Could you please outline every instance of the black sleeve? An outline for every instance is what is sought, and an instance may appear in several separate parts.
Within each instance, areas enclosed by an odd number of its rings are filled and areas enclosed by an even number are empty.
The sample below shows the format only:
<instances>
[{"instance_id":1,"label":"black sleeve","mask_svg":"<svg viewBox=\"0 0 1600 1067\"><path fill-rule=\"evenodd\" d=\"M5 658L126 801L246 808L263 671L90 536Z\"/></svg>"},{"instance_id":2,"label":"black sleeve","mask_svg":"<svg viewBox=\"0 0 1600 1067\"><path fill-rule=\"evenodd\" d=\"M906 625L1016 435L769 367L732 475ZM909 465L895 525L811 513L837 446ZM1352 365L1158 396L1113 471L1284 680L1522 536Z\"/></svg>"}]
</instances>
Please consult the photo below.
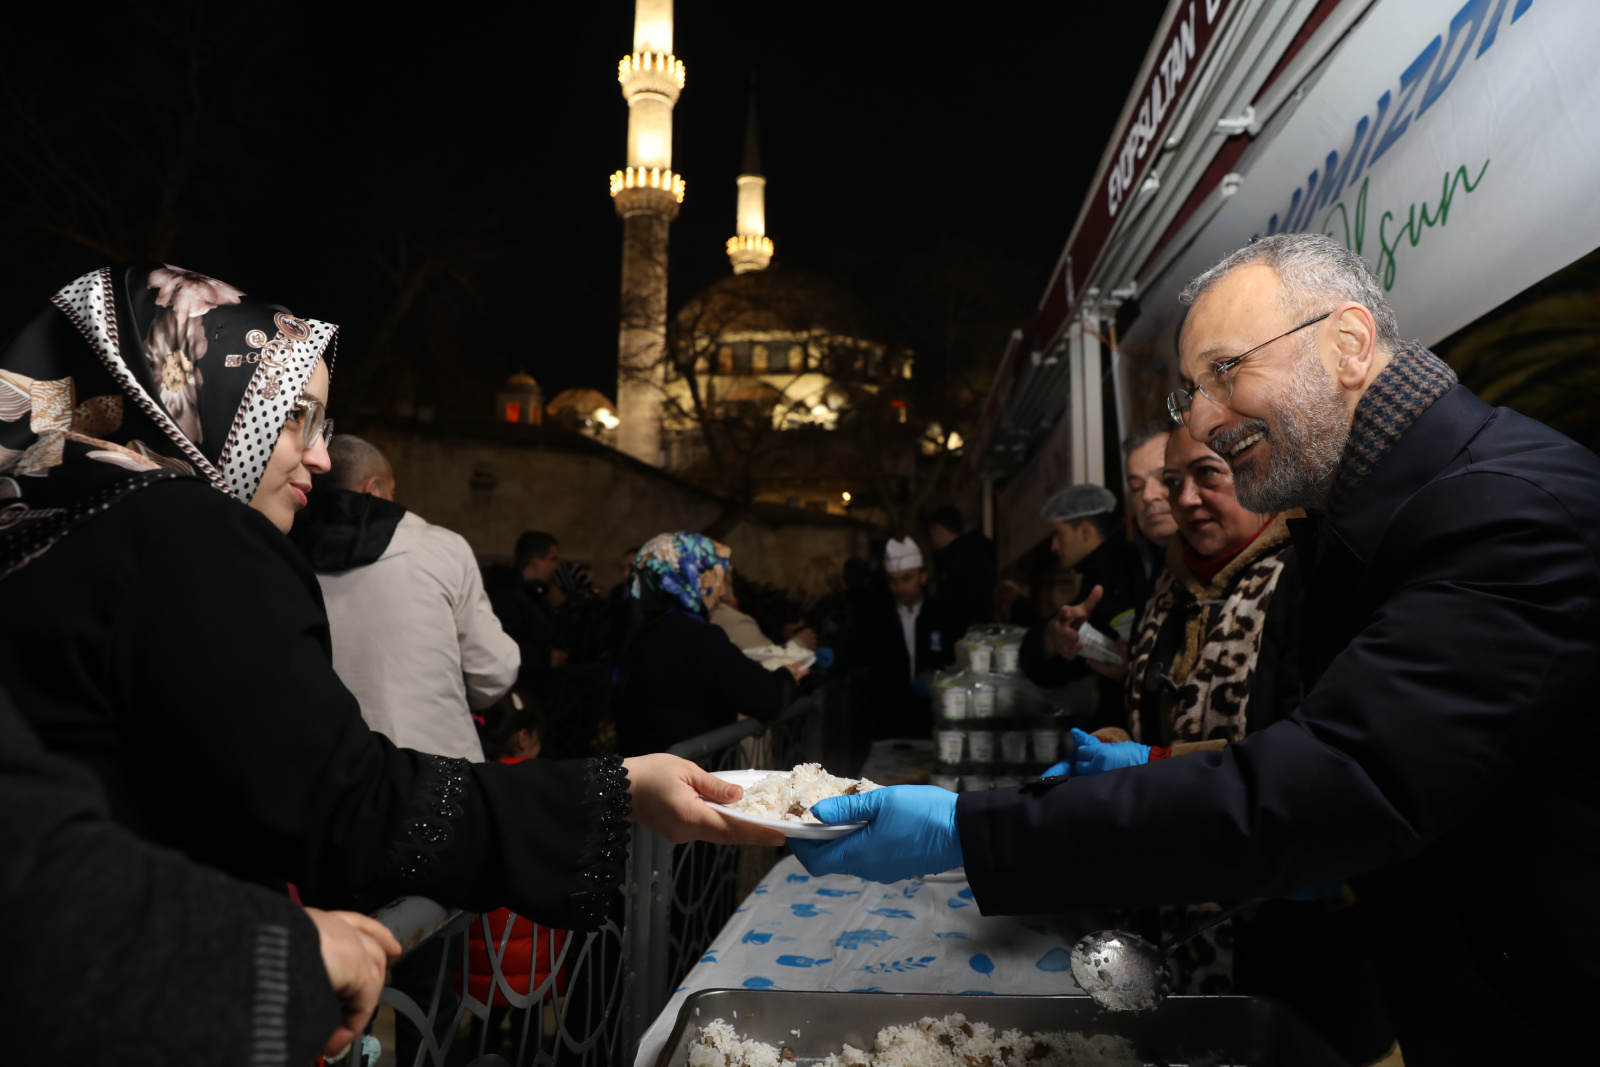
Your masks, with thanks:
<instances>
[{"instance_id":1,"label":"black sleeve","mask_svg":"<svg viewBox=\"0 0 1600 1067\"><path fill-rule=\"evenodd\" d=\"M99 786L89 771L47 754L0 693L0 930L0 1001L7 1019L6 1060L18 1063L107 1063L156 1064L215 1062L223 1050L239 1051L269 1043L281 1046L284 1064L311 1063L339 1023L339 1009L322 964L318 931L302 909L283 896L235 881L139 840L110 821Z\"/></svg>"},{"instance_id":2,"label":"black sleeve","mask_svg":"<svg viewBox=\"0 0 1600 1067\"><path fill-rule=\"evenodd\" d=\"M875 665L885 657L880 636L881 629L876 613L866 612L857 620L854 627L834 649L835 657L831 672L836 676L841 677L856 669Z\"/></svg>"},{"instance_id":3,"label":"black sleeve","mask_svg":"<svg viewBox=\"0 0 1600 1067\"><path fill-rule=\"evenodd\" d=\"M793 677L786 669L770 670L743 654L720 627L704 623L690 629L693 661L707 688L707 702L721 710L729 722L740 714L770 723L787 707L794 693Z\"/></svg>"},{"instance_id":4,"label":"black sleeve","mask_svg":"<svg viewBox=\"0 0 1600 1067\"><path fill-rule=\"evenodd\" d=\"M1559 738L1592 713L1594 664L1600 657L1600 574L1584 537L1567 511L1544 491L1523 478L1486 473L1448 478L1418 493L1384 534L1387 594L1368 625L1336 656L1293 715L1218 752L1191 755L1044 788L992 790L961 795L957 818L967 871L977 901L985 914L1252 898L1348 878L1413 855L1445 832L1515 770L1537 764L1545 774L1592 780L1587 755L1560 746ZM1493 864L1514 866L1518 841L1496 840Z\"/></svg>"},{"instance_id":5,"label":"black sleeve","mask_svg":"<svg viewBox=\"0 0 1600 1067\"><path fill-rule=\"evenodd\" d=\"M175 817L192 819L197 797L204 797L205 844L235 858L224 870L265 861L271 874L297 884L308 904L369 909L397 895L417 894L474 912L505 906L548 926L588 929L603 921L604 897L620 883L627 836L627 779L618 761L527 761L521 764L471 763L399 749L364 723L358 704L332 668L328 627L316 578L288 540L262 516L194 483L171 482L144 490L119 507L144 506L142 568L132 609L122 611L112 645L119 704L141 718L182 787L169 806ZM182 596L173 595L171 575L183 575ZM176 657L174 649L192 644L196 654Z\"/></svg>"},{"instance_id":6,"label":"black sleeve","mask_svg":"<svg viewBox=\"0 0 1600 1067\"><path fill-rule=\"evenodd\" d=\"M491 605L507 634L517 643L521 657L517 683L525 688L532 688L551 672L552 637L549 629L537 615L537 608L515 589L502 587L490 594Z\"/></svg>"},{"instance_id":7,"label":"black sleeve","mask_svg":"<svg viewBox=\"0 0 1600 1067\"><path fill-rule=\"evenodd\" d=\"M1046 689L1054 689L1066 686L1086 676L1089 670L1082 658L1047 657L1043 647L1044 632L1053 614L1031 627L1025 636L1019 652L1019 665L1024 674L1035 684Z\"/></svg>"},{"instance_id":8,"label":"black sleeve","mask_svg":"<svg viewBox=\"0 0 1600 1067\"><path fill-rule=\"evenodd\" d=\"M1263 633L1247 715L1247 733L1256 732L1288 716L1299 707L1304 695L1299 660L1305 601L1304 584L1293 548L1289 548L1263 624Z\"/></svg>"}]
</instances>

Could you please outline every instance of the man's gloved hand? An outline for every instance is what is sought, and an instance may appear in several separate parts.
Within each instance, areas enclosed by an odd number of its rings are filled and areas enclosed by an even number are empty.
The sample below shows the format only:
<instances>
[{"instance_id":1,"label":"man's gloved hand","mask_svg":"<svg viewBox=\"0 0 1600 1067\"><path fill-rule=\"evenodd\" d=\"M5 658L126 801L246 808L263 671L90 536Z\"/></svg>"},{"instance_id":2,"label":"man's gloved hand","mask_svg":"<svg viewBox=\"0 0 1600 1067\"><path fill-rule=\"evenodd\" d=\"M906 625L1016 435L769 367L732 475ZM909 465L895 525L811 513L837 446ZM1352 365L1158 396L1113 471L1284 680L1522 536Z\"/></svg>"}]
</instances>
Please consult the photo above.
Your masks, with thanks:
<instances>
[{"instance_id":1,"label":"man's gloved hand","mask_svg":"<svg viewBox=\"0 0 1600 1067\"><path fill-rule=\"evenodd\" d=\"M821 670L827 670L833 666L835 659L835 651L830 647L823 646L815 650L816 657L814 665Z\"/></svg>"},{"instance_id":2,"label":"man's gloved hand","mask_svg":"<svg viewBox=\"0 0 1600 1067\"><path fill-rule=\"evenodd\" d=\"M1150 747L1133 741L1106 743L1075 727L1071 732L1075 747L1071 758L1054 765L1045 772L1045 777L1060 775L1079 776L1092 776L1111 770L1144 764L1149 761Z\"/></svg>"},{"instance_id":3,"label":"man's gloved hand","mask_svg":"<svg viewBox=\"0 0 1600 1067\"><path fill-rule=\"evenodd\" d=\"M788 845L811 875L843 873L885 884L963 866L963 858L955 818L957 795L937 786L892 786L857 795L826 798L811 808L820 821L831 824L867 821L867 826L840 838L826 841L790 839Z\"/></svg>"}]
</instances>

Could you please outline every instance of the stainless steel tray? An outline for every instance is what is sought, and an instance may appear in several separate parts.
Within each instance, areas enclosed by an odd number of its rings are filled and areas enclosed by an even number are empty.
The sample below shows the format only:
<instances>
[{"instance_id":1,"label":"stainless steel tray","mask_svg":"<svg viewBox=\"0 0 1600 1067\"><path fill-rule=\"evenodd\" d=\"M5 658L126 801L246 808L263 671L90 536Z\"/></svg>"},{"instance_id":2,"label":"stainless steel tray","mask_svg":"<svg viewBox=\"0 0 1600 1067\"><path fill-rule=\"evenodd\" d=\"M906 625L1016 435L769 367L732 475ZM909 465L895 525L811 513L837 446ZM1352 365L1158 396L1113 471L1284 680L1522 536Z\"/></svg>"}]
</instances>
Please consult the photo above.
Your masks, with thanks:
<instances>
[{"instance_id":1,"label":"stainless steel tray","mask_svg":"<svg viewBox=\"0 0 1600 1067\"><path fill-rule=\"evenodd\" d=\"M1029 1032L1059 1030L1126 1036L1147 1061L1176 1067L1206 1056L1218 1067L1350 1067L1280 1002L1255 997L1170 997L1155 1012L1115 1013L1100 1009L1086 996L1033 996L802 992L738 989L708 989L690 995L683 1004L671 1036L657 1060L657 1067L684 1067L700 1024L727 1018L742 1036L793 1049L801 1064L817 1062L846 1043L869 1050L880 1028L958 1012L1001 1030L1015 1027Z\"/></svg>"}]
</instances>

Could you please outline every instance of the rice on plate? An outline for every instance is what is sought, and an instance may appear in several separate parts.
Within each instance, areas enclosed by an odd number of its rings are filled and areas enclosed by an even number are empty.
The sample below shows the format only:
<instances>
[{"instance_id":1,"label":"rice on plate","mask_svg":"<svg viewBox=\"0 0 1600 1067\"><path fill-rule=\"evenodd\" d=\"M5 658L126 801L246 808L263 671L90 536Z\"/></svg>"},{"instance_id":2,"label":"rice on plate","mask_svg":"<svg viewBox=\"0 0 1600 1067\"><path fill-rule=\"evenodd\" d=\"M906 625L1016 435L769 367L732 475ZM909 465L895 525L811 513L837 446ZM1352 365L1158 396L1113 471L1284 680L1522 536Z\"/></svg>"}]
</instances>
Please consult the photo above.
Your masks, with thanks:
<instances>
[{"instance_id":1,"label":"rice on plate","mask_svg":"<svg viewBox=\"0 0 1600 1067\"><path fill-rule=\"evenodd\" d=\"M810 810L817 802L832 797L863 793L882 788L869 780L840 778L829 774L817 763L798 764L791 772L772 772L745 788L741 799L725 807L746 814L780 821L822 825L820 820Z\"/></svg>"}]
</instances>

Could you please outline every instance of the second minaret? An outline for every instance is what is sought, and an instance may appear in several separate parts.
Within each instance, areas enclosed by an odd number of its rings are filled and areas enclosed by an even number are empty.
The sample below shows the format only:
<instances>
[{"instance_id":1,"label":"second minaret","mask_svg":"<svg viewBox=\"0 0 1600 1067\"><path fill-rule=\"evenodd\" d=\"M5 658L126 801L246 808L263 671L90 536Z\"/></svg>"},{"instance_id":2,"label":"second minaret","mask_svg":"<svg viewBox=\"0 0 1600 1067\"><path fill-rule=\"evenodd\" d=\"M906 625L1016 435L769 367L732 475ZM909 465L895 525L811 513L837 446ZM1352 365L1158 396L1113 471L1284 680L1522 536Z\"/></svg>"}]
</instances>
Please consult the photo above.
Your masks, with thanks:
<instances>
[{"instance_id":1,"label":"second minaret","mask_svg":"<svg viewBox=\"0 0 1600 1067\"><path fill-rule=\"evenodd\" d=\"M773 242L766 236L764 202L765 179L760 157L757 112L754 82L752 78L741 172L737 178L738 194L736 225L736 235L727 241L727 251L735 274L764 269L768 266L774 251Z\"/></svg>"}]
</instances>

